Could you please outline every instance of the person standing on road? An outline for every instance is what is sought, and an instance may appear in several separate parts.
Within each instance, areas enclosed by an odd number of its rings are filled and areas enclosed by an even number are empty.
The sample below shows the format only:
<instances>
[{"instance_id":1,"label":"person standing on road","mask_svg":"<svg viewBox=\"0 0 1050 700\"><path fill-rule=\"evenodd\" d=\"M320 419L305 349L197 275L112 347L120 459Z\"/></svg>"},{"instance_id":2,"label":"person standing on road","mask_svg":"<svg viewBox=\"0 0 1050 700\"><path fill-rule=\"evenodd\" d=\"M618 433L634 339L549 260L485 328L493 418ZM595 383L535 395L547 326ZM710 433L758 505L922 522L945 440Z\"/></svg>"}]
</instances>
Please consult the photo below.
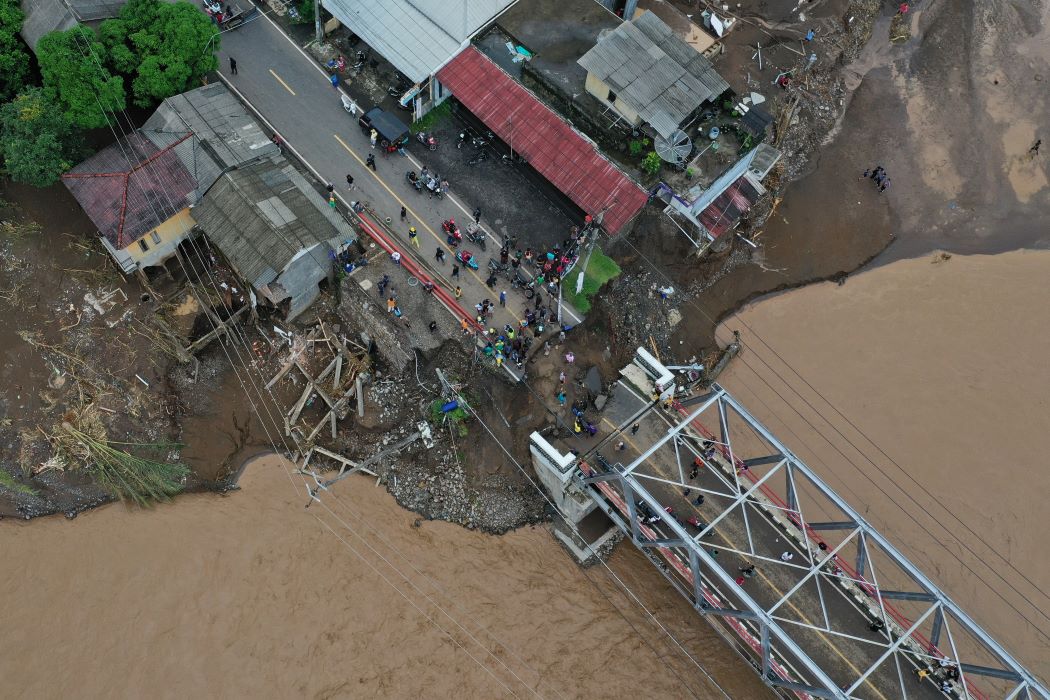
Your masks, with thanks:
<instances>
[{"instance_id":1,"label":"person standing on road","mask_svg":"<svg viewBox=\"0 0 1050 700\"><path fill-rule=\"evenodd\" d=\"M394 296L390 296L387 301L388 313L392 313L396 307L396 300Z\"/></svg>"},{"instance_id":2,"label":"person standing on road","mask_svg":"<svg viewBox=\"0 0 1050 700\"><path fill-rule=\"evenodd\" d=\"M405 206L402 206L400 210L400 219L404 222L407 218L407 210Z\"/></svg>"},{"instance_id":3,"label":"person standing on road","mask_svg":"<svg viewBox=\"0 0 1050 700\"><path fill-rule=\"evenodd\" d=\"M505 290L500 292L499 298L499 302L501 307L506 307L506 302L507 294Z\"/></svg>"},{"instance_id":4,"label":"person standing on road","mask_svg":"<svg viewBox=\"0 0 1050 700\"><path fill-rule=\"evenodd\" d=\"M372 128L370 132L370 139L371 149L375 149L378 137L378 133L376 129Z\"/></svg>"},{"instance_id":5,"label":"person standing on road","mask_svg":"<svg viewBox=\"0 0 1050 700\"><path fill-rule=\"evenodd\" d=\"M391 258L395 265L400 266L401 257L401 253L395 250L391 255Z\"/></svg>"},{"instance_id":6,"label":"person standing on road","mask_svg":"<svg viewBox=\"0 0 1050 700\"><path fill-rule=\"evenodd\" d=\"M459 277L460 269L458 265L454 264L453 265L451 276L454 279L459 279Z\"/></svg>"},{"instance_id":7,"label":"person standing on road","mask_svg":"<svg viewBox=\"0 0 1050 700\"><path fill-rule=\"evenodd\" d=\"M330 81L334 89L338 89L339 79L337 73L333 73L330 78Z\"/></svg>"},{"instance_id":8,"label":"person standing on road","mask_svg":"<svg viewBox=\"0 0 1050 700\"><path fill-rule=\"evenodd\" d=\"M410 242L418 248L420 247L416 228L414 226L409 228L408 236L409 235Z\"/></svg>"},{"instance_id":9,"label":"person standing on road","mask_svg":"<svg viewBox=\"0 0 1050 700\"><path fill-rule=\"evenodd\" d=\"M337 205L336 204L336 200L334 194L333 194L329 196L329 198L328 202L331 209L335 210Z\"/></svg>"},{"instance_id":10,"label":"person standing on road","mask_svg":"<svg viewBox=\"0 0 1050 700\"><path fill-rule=\"evenodd\" d=\"M636 422L637 423L633 424L630 430L631 436L636 435L639 430L640 426L640 424Z\"/></svg>"},{"instance_id":11,"label":"person standing on road","mask_svg":"<svg viewBox=\"0 0 1050 700\"><path fill-rule=\"evenodd\" d=\"M456 286L455 291L455 298L459 300L462 296L462 291L460 286Z\"/></svg>"},{"instance_id":12,"label":"person standing on road","mask_svg":"<svg viewBox=\"0 0 1050 700\"><path fill-rule=\"evenodd\" d=\"M476 223L480 224L481 213L481 209L479 208L475 208L473 212L473 217Z\"/></svg>"},{"instance_id":13,"label":"person standing on road","mask_svg":"<svg viewBox=\"0 0 1050 700\"><path fill-rule=\"evenodd\" d=\"M229 63L230 71L232 75L238 75L237 65L237 61L231 56L229 59Z\"/></svg>"},{"instance_id":14,"label":"person standing on road","mask_svg":"<svg viewBox=\"0 0 1050 700\"><path fill-rule=\"evenodd\" d=\"M354 179L352 175L348 173L346 176L347 185L349 190L353 190L354 186Z\"/></svg>"},{"instance_id":15,"label":"person standing on road","mask_svg":"<svg viewBox=\"0 0 1050 700\"><path fill-rule=\"evenodd\" d=\"M790 551L785 551L780 555L780 559L785 562L791 562L794 558L794 554Z\"/></svg>"},{"instance_id":16,"label":"person standing on road","mask_svg":"<svg viewBox=\"0 0 1050 700\"><path fill-rule=\"evenodd\" d=\"M436 248L435 259L436 261L443 264L445 260L445 253L443 249L439 247Z\"/></svg>"},{"instance_id":17,"label":"person standing on road","mask_svg":"<svg viewBox=\"0 0 1050 700\"><path fill-rule=\"evenodd\" d=\"M368 154L366 161L366 166L371 168L375 172L377 172L376 164L375 159L373 154Z\"/></svg>"}]
</instances>

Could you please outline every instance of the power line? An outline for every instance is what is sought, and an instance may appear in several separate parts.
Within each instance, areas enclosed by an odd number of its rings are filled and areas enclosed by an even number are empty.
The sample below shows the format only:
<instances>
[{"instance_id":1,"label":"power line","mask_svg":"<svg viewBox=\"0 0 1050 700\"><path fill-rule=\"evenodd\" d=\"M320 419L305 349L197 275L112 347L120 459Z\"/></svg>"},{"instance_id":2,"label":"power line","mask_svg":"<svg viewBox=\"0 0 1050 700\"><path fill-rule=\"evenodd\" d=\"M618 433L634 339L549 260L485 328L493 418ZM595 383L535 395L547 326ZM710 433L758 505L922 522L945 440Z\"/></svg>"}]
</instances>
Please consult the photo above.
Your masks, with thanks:
<instances>
[{"instance_id":1,"label":"power line","mask_svg":"<svg viewBox=\"0 0 1050 700\"><path fill-rule=\"evenodd\" d=\"M922 529L927 530L916 518L883 489L881 485L862 469L837 446L818 428L804 416L789 402L781 396L785 403L830 446L838 452L854 469L883 493L897 508ZM959 559L960 564L983 583L1027 622L1035 627L1039 634L1050 640L1050 636L1038 629L1038 626L1022 613L985 579L976 572L971 566ZM995 569L989 566L990 570L1019 596L1042 615L1050 619L1040 608ZM629 240L624 239L625 244L631 247L638 255L650 265L656 273L669 282L674 282L667 275ZM885 479L901 490L905 490L895 480L883 471L862 451L850 443L858 452L882 474ZM757 358L767 366L774 375L781 379L788 388L794 393L799 394L777 371L768 365L759 353L754 353ZM739 360L773 391L773 386L760 374L747 362L746 358L742 356ZM700 313L714 324L716 320L694 301L686 298L685 302L697 309ZM965 541L953 538L975 558L982 561L981 556L974 551ZM950 534L949 530L941 523L935 519L935 521L941 529ZM989 548L995 550L990 544L978 536L977 538ZM745 323L745 327L757 337L761 337ZM911 501L916 503L920 509L925 509L919 504L905 491ZM849 442L831 423L825 419L827 423ZM818 455L814 455L826 468L828 467ZM819 411L810 406L815 413L823 418ZM1008 564L1011 568L1015 568L1012 564ZM1041 593L1045 594L1041 589L1037 589ZM742 384L747 384L741 379ZM1002 556L997 550L997 555Z\"/></svg>"},{"instance_id":2,"label":"power line","mask_svg":"<svg viewBox=\"0 0 1050 700\"><path fill-rule=\"evenodd\" d=\"M468 402L462 403L484 428L488 434L532 486L550 506L563 517L563 521L574 532L590 553L609 573L612 577L634 601L701 672L722 694L727 700L731 700L729 694L694 657L684 647L644 604L611 568L606 561L597 554L572 522L564 516L560 509L527 472L518 461L496 437L488 425ZM595 586L619 613L658 658L658 654L648 641L610 600L601 589ZM690 688L673 667L672 671L685 687ZM581 569L589 581L590 575L587 569Z\"/></svg>"},{"instance_id":3,"label":"power line","mask_svg":"<svg viewBox=\"0 0 1050 700\"><path fill-rule=\"evenodd\" d=\"M488 667L483 664L475 657L470 652L465 649L461 643L457 640L442 627L432 620L429 616L424 613L424 616L449 637L455 643L461 648L477 663L491 675L509 692L516 697L519 697L515 693L508 688L503 682L498 679ZM241 378L240 373L237 369L237 367L229 353L226 350L223 346L223 351L235 372L242 387L250 403L258 418L262 418L255 403L251 398L243 381ZM113 124L110 120L109 116L106 112L102 107L100 102L96 95L96 102L98 102L101 111L106 119L108 125L115 138L117 143L117 147L120 149L122 154L129 165L129 168L133 166L127 154L124 150L119 137L118 138L115 131L113 128ZM234 350L237 354L242 363L242 368L248 376L250 381L252 381L253 385L256 389L257 393L259 393L260 398L262 398L261 392L258 392L258 387L254 384L254 380L252 379L250 370L247 367L247 363L244 362L236 348L236 345L234 345ZM260 421L268 439L275 452L279 451L278 450L276 444L269 432L266 426L264 421ZM248 351L250 357L250 351L247 346L246 340L241 336L237 334L236 329L230 329L232 334L235 339L241 340L242 343ZM380 573L381 577L383 577L385 581L395 589L398 593L407 598L404 593L395 585L389 581L389 579L376 570L376 573ZM158 220L164 221L165 219L159 216L159 213L156 207L151 200L147 199L150 207L154 210L154 214L158 216ZM163 187L158 188L163 192L166 199L168 199L168 204L171 208L173 213L177 211L174 206L167 194L163 189ZM222 295L218 291L214 278L211 278L213 287L217 294L219 294L220 300L225 308L225 303L222 299ZM182 262L179 258L179 262L187 276L188 279L190 279L190 274ZM353 551L368 564L374 569L376 568L370 563L366 560L357 552L350 547L351 551ZM281 440L284 445L286 450L290 453L291 451L287 443L282 436ZM204 308L203 302L200 299L194 290L194 295L197 299L202 308ZM267 411L267 415L272 421L272 414L269 413L269 410L266 406L265 401L263 401L264 407ZM294 489L294 482L291 476L291 472L286 472L293 487ZM121 128L117 120L117 125L123 135L126 137L126 133L124 131L122 126ZM203 278L197 272L197 279L198 283L202 283ZM208 315L208 317L216 331L218 327L214 322ZM93 56L94 60L101 70L101 66L98 61L97 57ZM155 183L159 185L159 182L154 173L153 178ZM270 391L271 398L274 398L275 408L276 406L276 399ZM148 163L145 169L149 171L150 167ZM434 604L440 609L442 609L440 605ZM450 619L454 619L446 613L445 613ZM492 652L486 649L491 656ZM499 661L499 659L493 655L493 657ZM126 111L124 113L125 117L127 117ZM209 270L209 278L211 276ZM443 608L441 612L445 612ZM84 53L83 49L80 50ZM197 253L200 254L198 249ZM277 434L280 434L279 430ZM343 538L339 538L340 540ZM130 118L129 123L130 125ZM305 482L305 476L304 479Z\"/></svg>"}]
</instances>

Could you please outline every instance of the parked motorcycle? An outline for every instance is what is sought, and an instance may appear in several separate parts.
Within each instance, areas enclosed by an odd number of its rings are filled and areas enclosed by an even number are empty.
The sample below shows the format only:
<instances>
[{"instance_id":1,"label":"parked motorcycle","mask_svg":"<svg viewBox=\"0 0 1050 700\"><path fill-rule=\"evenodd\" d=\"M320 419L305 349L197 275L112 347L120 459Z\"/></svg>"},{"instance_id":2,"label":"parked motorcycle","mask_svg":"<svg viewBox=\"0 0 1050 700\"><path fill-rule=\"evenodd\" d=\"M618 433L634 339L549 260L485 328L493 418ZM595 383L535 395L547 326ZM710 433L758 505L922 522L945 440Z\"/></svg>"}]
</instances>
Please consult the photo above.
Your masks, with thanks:
<instances>
[{"instance_id":1,"label":"parked motorcycle","mask_svg":"<svg viewBox=\"0 0 1050 700\"><path fill-rule=\"evenodd\" d=\"M425 180L424 184L431 197L442 198L445 191L445 182L432 175Z\"/></svg>"},{"instance_id":2,"label":"parked motorcycle","mask_svg":"<svg viewBox=\"0 0 1050 700\"><path fill-rule=\"evenodd\" d=\"M486 250L486 243L487 235L483 229L475 222L471 222L468 226L466 232L466 236L471 242L476 244L481 250Z\"/></svg>"},{"instance_id":3,"label":"parked motorcycle","mask_svg":"<svg viewBox=\"0 0 1050 700\"><path fill-rule=\"evenodd\" d=\"M436 137L434 137L432 133L420 131L417 135L417 140L424 145L431 151L437 150L438 144Z\"/></svg>"},{"instance_id":4,"label":"parked motorcycle","mask_svg":"<svg viewBox=\"0 0 1050 700\"><path fill-rule=\"evenodd\" d=\"M462 235L454 220L450 218L450 219L442 222L442 229L446 235L448 244L454 247L458 247L462 240Z\"/></svg>"},{"instance_id":5,"label":"parked motorcycle","mask_svg":"<svg viewBox=\"0 0 1050 700\"><path fill-rule=\"evenodd\" d=\"M479 269L478 263L472 253L466 250L459 250L455 256L456 260L475 271Z\"/></svg>"},{"instance_id":6,"label":"parked motorcycle","mask_svg":"<svg viewBox=\"0 0 1050 700\"><path fill-rule=\"evenodd\" d=\"M423 193L424 184L422 179L418 177L415 171L410 170L406 172L406 179L418 193Z\"/></svg>"}]
</instances>

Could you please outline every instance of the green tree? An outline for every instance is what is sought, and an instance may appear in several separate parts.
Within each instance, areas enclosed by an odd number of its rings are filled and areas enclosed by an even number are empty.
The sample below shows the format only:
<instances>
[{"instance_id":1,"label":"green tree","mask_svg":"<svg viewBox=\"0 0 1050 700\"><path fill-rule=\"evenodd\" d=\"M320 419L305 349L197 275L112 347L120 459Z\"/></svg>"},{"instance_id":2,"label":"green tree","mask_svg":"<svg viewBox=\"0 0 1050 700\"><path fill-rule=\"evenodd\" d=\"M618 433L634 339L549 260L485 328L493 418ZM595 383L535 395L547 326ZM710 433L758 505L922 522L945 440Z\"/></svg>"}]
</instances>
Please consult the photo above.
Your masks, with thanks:
<instances>
[{"instance_id":1,"label":"green tree","mask_svg":"<svg viewBox=\"0 0 1050 700\"><path fill-rule=\"evenodd\" d=\"M215 53L219 45L218 29L208 16L188 2L166 3L159 0L131 0L122 10L119 17L101 24L99 34L108 54L110 68L128 78L134 103L139 106L148 107L170 96L197 87L206 73L219 67Z\"/></svg>"},{"instance_id":2,"label":"green tree","mask_svg":"<svg viewBox=\"0 0 1050 700\"><path fill-rule=\"evenodd\" d=\"M106 125L108 113L125 109L126 103L123 79L118 76L113 76L106 67L106 50L92 29L82 26L78 26L64 32L57 31L44 35L37 44L37 56L46 97L55 104L73 125L85 128L96 128Z\"/></svg>"},{"instance_id":3,"label":"green tree","mask_svg":"<svg viewBox=\"0 0 1050 700\"><path fill-rule=\"evenodd\" d=\"M662 166L662 161L659 155L655 151L651 151L642 161L642 169L650 175L655 175L659 173Z\"/></svg>"},{"instance_id":4,"label":"green tree","mask_svg":"<svg viewBox=\"0 0 1050 700\"><path fill-rule=\"evenodd\" d=\"M5 169L13 180L41 187L54 184L62 173L68 170L83 153L82 143L77 132L61 110L57 109L48 99L43 88L30 87L0 108L0 153L3 157Z\"/></svg>"},{"instance_id":5,"label":"green tree","mask_svg":"<svg viewBox=\"0 0 1050 700\"><path fill-rule=\"evenodd\" d=\"M9 100L26 85L29 79L31 60L23 42L18 35L24 19L24 14L15 0L0 0L0 100Z\"/></svg>"}]
</instances>

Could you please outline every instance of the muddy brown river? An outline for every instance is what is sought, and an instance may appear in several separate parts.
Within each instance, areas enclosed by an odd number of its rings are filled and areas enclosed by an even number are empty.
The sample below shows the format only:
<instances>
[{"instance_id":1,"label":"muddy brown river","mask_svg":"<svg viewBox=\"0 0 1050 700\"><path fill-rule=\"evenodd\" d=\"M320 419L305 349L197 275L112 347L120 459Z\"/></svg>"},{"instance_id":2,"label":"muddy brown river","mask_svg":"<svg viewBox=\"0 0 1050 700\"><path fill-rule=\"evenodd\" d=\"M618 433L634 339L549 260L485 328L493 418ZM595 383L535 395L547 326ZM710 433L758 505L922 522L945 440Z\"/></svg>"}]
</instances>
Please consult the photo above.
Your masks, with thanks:
<instances>
[{"instance_id":1,"label":"muddy brown river","mask_svg":"<svg viewBox=\"0 0 1050 700\"><path fill-rule=\"evenodd\" d=\"M740 330L745 349L720 382L920 567L1005 647L1044 680L1050 677L1050 558L1046 553L1050 476L1046 456L1050 451L1050 362L1050 311L1045 284L1050 271L1050 251L1032 249L991 256L931 256L892 263L852 277L843 285L820 284L766 299L730 318L719 328L723 343L734 329Z\"/></svg>"},{"instance_id":2,"label":"muddy brown river","mask_svg":"<svg viewBox=\"0 0 1050 700\"><path fill-rule=\"evenodd\" d=\"M305 511L302 485L292 485L281 461L271 455L252 462L242 480L243 491L225 496L189 495L147 512L113 504L70 520L51 518L0 526L4 633L0 639L0 676L17 697L194 697L585 698L643 693L671 697L725 698L755 698L770 697L764 686L631 547L622 547L609 564L714 679L712 683L622 592L603 569L580 570L541 526L496 538L437 521L419 524L368 477L350 479L328 502L332 513L316 505Z\"/></svg>"}]
</instances>

